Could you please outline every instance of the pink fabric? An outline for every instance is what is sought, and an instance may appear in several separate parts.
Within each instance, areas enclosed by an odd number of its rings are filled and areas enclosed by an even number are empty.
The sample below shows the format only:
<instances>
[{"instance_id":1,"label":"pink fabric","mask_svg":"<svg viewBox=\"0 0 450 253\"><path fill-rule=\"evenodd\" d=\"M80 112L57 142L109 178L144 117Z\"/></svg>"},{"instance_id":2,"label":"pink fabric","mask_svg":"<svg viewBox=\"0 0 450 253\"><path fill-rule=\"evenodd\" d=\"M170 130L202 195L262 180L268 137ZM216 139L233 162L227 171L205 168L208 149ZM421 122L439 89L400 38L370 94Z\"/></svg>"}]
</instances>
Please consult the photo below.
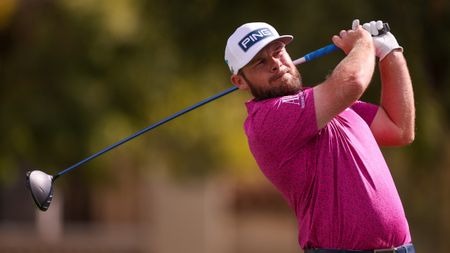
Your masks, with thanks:
<instances>
[{"instance_id":1,"label":"pink fabric","mask_svg":"<svg viewBox=\"0 0 450 253\"><path fill-rule=\"evenodd\" d=\"M302 248L327 248L363 250L395 247L411 241L408 225L400 199L387 165L369 127L378 107L364 102L357 102L337 116L322 129L317 129L314 102L313 89L308 89L296 95L259 101L247 101L248 117L244 125L250 148L260 168L265 175L280 191L296 214L299 228L299 243Z\"/></svg>"}]
</instances>

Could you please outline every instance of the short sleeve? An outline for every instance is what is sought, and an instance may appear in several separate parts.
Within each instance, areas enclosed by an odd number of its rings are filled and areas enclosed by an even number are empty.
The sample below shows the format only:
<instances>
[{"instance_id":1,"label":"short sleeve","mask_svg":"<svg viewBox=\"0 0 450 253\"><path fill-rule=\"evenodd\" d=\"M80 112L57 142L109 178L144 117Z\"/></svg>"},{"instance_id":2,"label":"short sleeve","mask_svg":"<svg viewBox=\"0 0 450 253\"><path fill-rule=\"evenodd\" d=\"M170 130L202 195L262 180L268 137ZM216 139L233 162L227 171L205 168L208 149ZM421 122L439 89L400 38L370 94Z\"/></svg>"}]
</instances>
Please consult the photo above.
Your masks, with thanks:
<instances>
[{"instance_id":1,"label":"short sleeve","mask_svg":"<svg viewBox=\"0 0 450 253\"><path fill-rule=\"evenodd\" d=\"M366 123L370 126L378 110L379 106L377 105L361 101L356 101L351 107L351 109L355 111Z\"/></svg>"}]
</instances>

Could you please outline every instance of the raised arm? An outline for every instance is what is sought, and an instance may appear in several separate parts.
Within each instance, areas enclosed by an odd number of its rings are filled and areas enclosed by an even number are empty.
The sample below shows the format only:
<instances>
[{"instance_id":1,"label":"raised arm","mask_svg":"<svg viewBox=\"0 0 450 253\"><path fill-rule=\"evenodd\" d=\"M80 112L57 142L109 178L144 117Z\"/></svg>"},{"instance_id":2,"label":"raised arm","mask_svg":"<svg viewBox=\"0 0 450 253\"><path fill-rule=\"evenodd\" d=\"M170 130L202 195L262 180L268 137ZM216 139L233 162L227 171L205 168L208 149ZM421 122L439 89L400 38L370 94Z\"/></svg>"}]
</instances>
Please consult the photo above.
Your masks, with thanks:
<instances>
[{"instance_id":1,"label":"raised arm","mask_svg":"<svg viewBox=\"0 0 450 253\"><path fill-rule=\"evenodd\" d=\"M347 108L360 98L368 86L373 75L375 63L375 52L372 38L368 32L358 25L353 30L341 31L339 36L333 36L332 40L336 46L342 49L347 55L335 68L330 76L322 83L314 87L314 95L317 121L317 125L319 129L323 127L333 118L338 114Z\"/></svg>"},{"instance_id":2,"label":"raised arm","mask_svg":"<svg viewBox=\"0 0 450 253\"><path fill-rule=\"evenodd\" d=\"M377 56L380 60L379 64L382 86L380 107L371 125L371 129L378 143L384 146L400 146L408 144L414 140L415 134L415 112L413 90L407 64L403 54L403 49L391 33L388 33L382 36L374 37L374 44ZM375 31L376 27L382 25L382 21L372 22L362 25L367 31Z\"/></svg>"},{"instance_id":3,"label":"raised arm","mask_svg":"<svg viewBox=\"0 0 450 253\"><path fill-rule=\"evenodd\" d=\"M409 144L414 140L415 134L415 109L412 84L408 69L407 64L402 52L398 50L394 50L383 59L379 64L382 84L381 101L380 107L371 125L371 129L378 143L384 146L400 146Z\"/></svg>"}]
</instances>

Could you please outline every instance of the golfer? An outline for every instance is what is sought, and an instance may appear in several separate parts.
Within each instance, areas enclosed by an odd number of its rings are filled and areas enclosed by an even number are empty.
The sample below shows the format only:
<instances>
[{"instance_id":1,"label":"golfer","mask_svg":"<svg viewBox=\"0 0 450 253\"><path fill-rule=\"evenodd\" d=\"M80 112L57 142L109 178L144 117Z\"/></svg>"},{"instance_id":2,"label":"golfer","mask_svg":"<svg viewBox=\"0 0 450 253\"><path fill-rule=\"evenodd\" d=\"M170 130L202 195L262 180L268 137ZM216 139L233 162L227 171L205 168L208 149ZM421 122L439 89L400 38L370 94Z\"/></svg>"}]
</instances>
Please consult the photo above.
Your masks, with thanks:
<instances>
[{"instance_id":1,"label":"golfer","mask_svg":"<svg viewBox=\"0 0 450 253\"><path fill-rule=\"evenodd\" d=\"M231 82L240 89L250 91L254 98L246 103L248 115L244 125L250 149L260 169L282 194L296 215L299 229L298 236L299 244L307 253L350 252L414 252L408 224L401 201L388 167L380 150L380 146L402 146L413 142L415 113L412 85L403 50L391 32L379 36L378 31L383 28L383 23L372 21L361 26L356 19L350 30L343 30L332 38L332 42L343 51L346 55L323 82L311 88L303 87L301 76L285 48L293 39L291 35L280 36L272 26L263 22L248 23L241 26L229 37L225 51L225 59L232 73ZM373 75L378 60L381 84L381 97L379 105L363 102L359 100L367 88Z\"/></svg>"}]
</instances>

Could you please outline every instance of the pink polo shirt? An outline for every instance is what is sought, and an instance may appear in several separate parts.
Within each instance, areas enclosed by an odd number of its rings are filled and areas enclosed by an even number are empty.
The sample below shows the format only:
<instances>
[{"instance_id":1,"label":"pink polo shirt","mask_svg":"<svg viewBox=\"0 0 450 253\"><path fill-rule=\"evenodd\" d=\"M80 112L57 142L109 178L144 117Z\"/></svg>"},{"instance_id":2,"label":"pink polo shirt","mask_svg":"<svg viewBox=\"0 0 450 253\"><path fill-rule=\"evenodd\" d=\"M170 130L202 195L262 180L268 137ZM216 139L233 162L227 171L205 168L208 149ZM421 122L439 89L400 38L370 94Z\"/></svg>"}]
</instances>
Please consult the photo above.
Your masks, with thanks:
<instances>
[{"instance_id":1,"label":"pink polo shirt","mask_svg":"<svg viewBox=\"0 0 450 253\"><path fill-rule=\"evenodd\" d=\"M400 199L390 172L382 154L369 128L378 108L378 106L358 101L337 116L322 129L317 128L314 102L313 89L307 89L296 95L258 101L250 101L246 103L248 115L244 126L250 148L258 165L264 174L282 194L296 214L299 230L298 238L301 248L327 248L363 250L396 247L410 242L411 238L408 225Z\"/></svg>"}]
</instances>

